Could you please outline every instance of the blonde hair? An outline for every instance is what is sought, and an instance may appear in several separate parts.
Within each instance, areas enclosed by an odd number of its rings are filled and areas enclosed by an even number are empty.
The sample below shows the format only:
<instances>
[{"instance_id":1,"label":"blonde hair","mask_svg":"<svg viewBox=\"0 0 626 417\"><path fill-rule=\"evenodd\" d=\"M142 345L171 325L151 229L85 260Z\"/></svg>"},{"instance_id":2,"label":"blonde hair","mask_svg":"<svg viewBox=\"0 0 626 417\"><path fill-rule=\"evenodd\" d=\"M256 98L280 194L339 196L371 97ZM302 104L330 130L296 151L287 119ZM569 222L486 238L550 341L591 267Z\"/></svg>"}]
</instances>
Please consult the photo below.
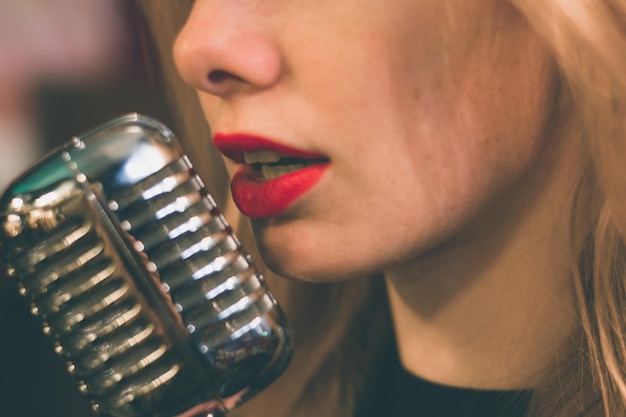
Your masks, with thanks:
<instances>
[{"instance_id":1,"label":"blonde hair","mask_svg":"<svg viewBox=\"0 0 626 417\"><path fill-rule=\"evenodd\" d=\"M510 0L552 49L561 77L559 113L567 118L570 140L582 141L588 152L588 160L581 170L571 215L572 270L579 306L580 334L566 346L542 386L537 388L528 414L535 416L558 416L613 417L626 416L626 166L626 2L622 0ZM389 353L391 336L390 322L381 277L334 284L310 284L279 280L267 271L267 278L273 291L286 310L294 326L297 348L292 367L271 387L232 415L271 415L276 417L320 415L348 416L371 388L365 383L385 362L383 357ZM187 141L190 137L209 138L209 132L194 92L178 78L171 57L171 46L189 11L187 2L155 2L140 0L159 51L162 74L170 86L169 93L180 124L176 129L219 204L223 207L245 245L252 250L254 245L247 223L232 210L225 179L226 171L218 155L209 142Z\"/></svg>"},{"instance_id":2,"label":"blonde hair","mask_svg":"<svg viewBox=\"0 0 626 417\"><path fill-rule=\"evenodd\" d=\"M607 416L614 417L626 415L626 253L624 242L626 237L626 91L626 2L618 0L511 0L551 48L562 78L562 93L569 101L568 106L571 140L581 140L588 151L589 159L582 169L571 217L572 268L578 299L583 345L574 350L566 369L576 369L580 378L569 381L571 398L564 398L555 406L571 410L569 414L555 412L551 415L564 415Z\"/></svg>"}]
</instances>

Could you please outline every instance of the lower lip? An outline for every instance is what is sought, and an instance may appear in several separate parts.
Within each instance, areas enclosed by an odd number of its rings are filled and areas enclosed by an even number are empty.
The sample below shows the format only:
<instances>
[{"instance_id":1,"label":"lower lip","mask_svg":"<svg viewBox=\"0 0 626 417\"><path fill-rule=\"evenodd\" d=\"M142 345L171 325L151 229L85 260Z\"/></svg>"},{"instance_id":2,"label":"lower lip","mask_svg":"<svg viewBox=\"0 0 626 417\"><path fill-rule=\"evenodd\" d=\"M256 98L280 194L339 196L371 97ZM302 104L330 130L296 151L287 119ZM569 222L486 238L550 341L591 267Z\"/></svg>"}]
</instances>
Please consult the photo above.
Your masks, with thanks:
<instances>
[{"instance_id":1,"label":"lower lip","mask_svg":"<svg viewBox=\"0 0 626 417\"><path fill-rule=\"evenodd\" d=\"M234 201L243 214L252 218L267 218L279 215L285 211L287 207L315 185L321 178L328 167L328 162L309 166L291 173L269 180L259 180L257 171L248 166L242 166L232 179L231 186Z\"/></svg>"}]
</instances>

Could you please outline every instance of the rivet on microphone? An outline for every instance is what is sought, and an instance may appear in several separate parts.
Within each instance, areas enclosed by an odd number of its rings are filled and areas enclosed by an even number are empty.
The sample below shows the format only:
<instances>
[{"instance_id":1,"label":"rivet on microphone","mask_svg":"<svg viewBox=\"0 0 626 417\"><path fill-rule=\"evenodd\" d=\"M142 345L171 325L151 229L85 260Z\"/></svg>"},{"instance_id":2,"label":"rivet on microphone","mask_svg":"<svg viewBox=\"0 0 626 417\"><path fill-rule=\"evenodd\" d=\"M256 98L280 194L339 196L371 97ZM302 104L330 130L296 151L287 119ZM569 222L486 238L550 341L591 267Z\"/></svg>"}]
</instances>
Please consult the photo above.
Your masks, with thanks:
<instances>
[{"instance_id":1,"label":"rivet on microphone","mask_svg":"<svg viewBox=\"0 0 626 417\"><path fill-rule=\"evenodd\" d=\"M127 231L131 230L132 226L131 225L127 220L124 220L120 222L120 226L121 226L123 230Z\"/></svg>"},{"instance_id":2,"label":"rivet on microphone","mask_svg":"<svg viewBox=\"0 0 626 417\"><path fill-rule=\"evenodd\" d=\"M71 141L73 146L79 149L83 149L85 148L85 144L82 140L75 136L71 138Z\"/></svg>"},{"instance_id":3,"label":"rivet on microphone","mask_svg":"<svg viewBox=\"0 0 626 417\"><path fill-rule=\"evenodd\" d=\"M13 198L10 203L11 208L14 210L18 211L24 207L24 201L20 198Z\"/></svg>"}]
</instances>

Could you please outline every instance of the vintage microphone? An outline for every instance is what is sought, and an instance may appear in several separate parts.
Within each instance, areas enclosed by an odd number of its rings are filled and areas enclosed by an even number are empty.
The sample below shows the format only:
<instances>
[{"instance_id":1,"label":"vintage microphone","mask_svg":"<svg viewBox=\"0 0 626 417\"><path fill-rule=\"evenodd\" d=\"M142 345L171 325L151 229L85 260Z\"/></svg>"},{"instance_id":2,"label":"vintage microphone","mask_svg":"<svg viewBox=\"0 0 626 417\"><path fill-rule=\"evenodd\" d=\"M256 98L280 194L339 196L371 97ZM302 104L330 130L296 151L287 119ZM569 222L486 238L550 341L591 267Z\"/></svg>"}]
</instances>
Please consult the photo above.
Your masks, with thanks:
<instances>
[{"instance_id":1,"label":"vintage microphone","mask_svg":"<svg viewBox=\"0 0 626 417\"><path fill-rule=\"evenodd\" d=\"M170 417L221 416L262 390L284 371L291 357L292 346L289 325L268 288L201 182L171 131L160 122L142 115L128 114L78 137L50 154L10 185L0 202L0 249L7 274L16 281L21 295L27 299L44 332L49 335L96 412L103 417Z\"/></svg>"}]
</instances>

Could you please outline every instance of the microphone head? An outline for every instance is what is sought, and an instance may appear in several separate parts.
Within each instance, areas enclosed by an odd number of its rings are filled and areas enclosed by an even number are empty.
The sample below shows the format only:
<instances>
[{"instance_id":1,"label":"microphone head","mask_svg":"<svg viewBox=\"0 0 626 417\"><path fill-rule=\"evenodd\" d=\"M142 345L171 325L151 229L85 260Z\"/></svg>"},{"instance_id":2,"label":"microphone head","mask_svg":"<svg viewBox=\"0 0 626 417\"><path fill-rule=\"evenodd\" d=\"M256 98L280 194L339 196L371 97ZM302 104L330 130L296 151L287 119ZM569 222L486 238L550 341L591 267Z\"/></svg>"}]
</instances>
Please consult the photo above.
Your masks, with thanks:
<instances>
[{"instance_id":1,"label":"microphone head","mask_svg":"<svg viewBox=\"0 0 626 417\"><path fill-rule=\"evenodd\" d=\"M110 417L164 417L221 416L265 388L286 369L292 354L291 332L284 314L194 170L171 131L160 122L145 116L129 113L76 138L47 156L10 185L0 201L0 241L3 264L58 351L99 415Z\"/></svg>"}]
</instances>

